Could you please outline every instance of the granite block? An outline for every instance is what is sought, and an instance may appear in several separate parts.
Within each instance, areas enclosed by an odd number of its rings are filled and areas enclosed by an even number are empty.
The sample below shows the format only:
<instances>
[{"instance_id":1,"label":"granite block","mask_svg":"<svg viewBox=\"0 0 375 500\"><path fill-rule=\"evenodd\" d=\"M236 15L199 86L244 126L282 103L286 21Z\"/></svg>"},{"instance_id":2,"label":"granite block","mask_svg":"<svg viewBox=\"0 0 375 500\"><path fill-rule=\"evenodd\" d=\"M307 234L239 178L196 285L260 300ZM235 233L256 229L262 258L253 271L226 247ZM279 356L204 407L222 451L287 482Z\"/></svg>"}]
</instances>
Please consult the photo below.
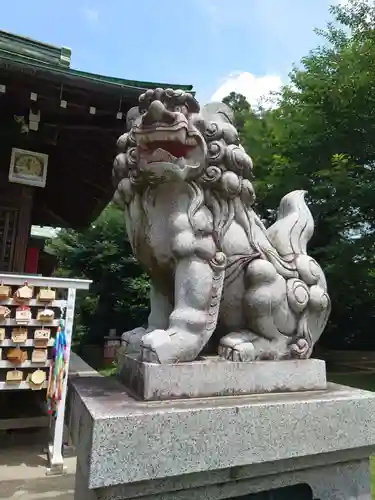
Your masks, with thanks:
<instances>
[{"instance_id":1,"label":"granite block","mask_svg":"<svg viewBox=\"0 0 375 500\"><path fill-rule=\"evenodd\" d=\"M240 481L232 479L224 480L219 483L197 488L185 488L173 491L148 491L142 494L135 496L147 500L225 500L233 498L246 498L250 495L263 493L262 499L274 498L272 491L282 488L298 485L308 485L313 493L314 499L325 500L371 500L369 465L368 459L363 460L331 464L323 467L316 467L309 469L300 469L289 472L282 472L278 474L271 474ZM135 497L129 497L127 488L113 488L82 491L81 496L75 495L76 500L88 499L97 500L127 500ZM284 498L297 499L289 495Z\"/></svg>"},{"instance_id":2,"label":"granite block","mask_svg":"<svg viewBox=\"0 0 375 500\"><path fill-rule=\"evenodd\" d=\"M367 447L375 448L375 393L329 384L324 391L243 396L234 396L187 400L149 402L137 400L127 393L123 385L109 378L81 378L73 381L76 396L84 403L79 407L91 418L85 418L85 433L90 432L92 437L87 476L88 488L93 489L150 480L252 465Z\"/></svg>"},{"instance_id":3,"label":"granite block","mask_svg":"<svg viewBox=\"0 0 375 500\"><path fill-rule=\"evenodd\" d=\"M236 395L320 390L324 390L327 386L325 362L317 359L299 360L245 362L235 362L227 361L217 357L207 357L196 361L169 365L144 362L135 359L126 353L124 349L120 349L118 353L118 374L121 381L141 399L149 401Z\"/></svg>"},{"instance_id":4,"label":"granite block","mask_svg":"<svg viewBox=\"0 0 375 500\"><path fill-rule=\"evenodd\" d=\"M359 482L358 486L364 493L369 486L366 480L366 467L368 475L368 457L373 449L361 448L349 451L315 455L311 456L253 465L185 475L106 487L95 490L88 490L86 478L78 476L79 467L77 466L76 480L79 484L81 490L83 485L89 492L95 491L95 499L102 500L131 500L137 498L159 500L163 500L168 496L175 500L190 495L198 498L204 492L203 497L207 499L228 498L245 495L253 492L257 492L265 487L276 484L280 487L306 482L312 486L314 490L319 487L321 492L324 484L327 491L332 491L332 486L337 483L341 484L352 494L355 481ZM350 470L350 477L343 481L342 470ZM352 487L347 489L350 480ZM339 471L338 477L334 478ZM326 497L331 500L330 496Z\"/></svg>"}]
</instances>

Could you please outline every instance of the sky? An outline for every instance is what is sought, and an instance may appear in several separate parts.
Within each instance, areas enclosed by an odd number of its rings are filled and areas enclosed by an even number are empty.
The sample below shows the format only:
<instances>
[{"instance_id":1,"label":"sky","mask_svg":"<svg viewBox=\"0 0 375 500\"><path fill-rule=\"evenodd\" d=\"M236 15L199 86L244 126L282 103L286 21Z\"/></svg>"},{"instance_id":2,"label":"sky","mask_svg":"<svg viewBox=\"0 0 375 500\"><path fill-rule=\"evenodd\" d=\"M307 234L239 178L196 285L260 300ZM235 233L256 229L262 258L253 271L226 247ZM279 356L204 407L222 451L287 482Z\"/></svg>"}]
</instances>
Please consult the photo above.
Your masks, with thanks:
<instances>
[{"instance_id":1,"label":"sky","mask_svg":"<svg viewBox=\"0 0 375 500\"><path fill-rule=\"evenodd\" d=\"M2 5L0 29L26 36L55 45L69 47L72 51L72 67L85 71L134 80L181 84L192 84L200 101L220 100L233 90L245 95L251 103L257 102L259 98L287 83L289 70L306 54L321 42L313 30L316 26L323 29L331 18L329 5L340 0L187 0L180 2L169 0L59 0L13 0Z\"/></svg>"}]
</instances>

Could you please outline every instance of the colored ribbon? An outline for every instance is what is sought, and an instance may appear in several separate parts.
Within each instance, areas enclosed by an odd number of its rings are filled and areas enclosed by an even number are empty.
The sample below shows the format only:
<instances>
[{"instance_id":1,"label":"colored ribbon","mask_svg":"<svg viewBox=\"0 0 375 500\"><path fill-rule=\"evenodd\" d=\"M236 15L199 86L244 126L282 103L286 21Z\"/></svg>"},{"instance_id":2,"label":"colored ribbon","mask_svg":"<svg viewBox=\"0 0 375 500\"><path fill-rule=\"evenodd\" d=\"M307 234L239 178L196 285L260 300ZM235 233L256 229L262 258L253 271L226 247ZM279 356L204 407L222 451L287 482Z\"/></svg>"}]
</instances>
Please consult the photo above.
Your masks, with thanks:
<instances>
[{"instance_id":1,"label":"colored ribbon","mask_svg":"<svg viewBox=\"0 0 375 500\"><path fill-rule=\"evenodd\" d=\"M47 392L47 406L49 415L56 417L59 403L62 397L62 392L63 382L66 374L67 346L64 321L61 317L59 326L57 330L54 344L53 353L50 364L49 381Z\"/></svg>"}]
</instances>

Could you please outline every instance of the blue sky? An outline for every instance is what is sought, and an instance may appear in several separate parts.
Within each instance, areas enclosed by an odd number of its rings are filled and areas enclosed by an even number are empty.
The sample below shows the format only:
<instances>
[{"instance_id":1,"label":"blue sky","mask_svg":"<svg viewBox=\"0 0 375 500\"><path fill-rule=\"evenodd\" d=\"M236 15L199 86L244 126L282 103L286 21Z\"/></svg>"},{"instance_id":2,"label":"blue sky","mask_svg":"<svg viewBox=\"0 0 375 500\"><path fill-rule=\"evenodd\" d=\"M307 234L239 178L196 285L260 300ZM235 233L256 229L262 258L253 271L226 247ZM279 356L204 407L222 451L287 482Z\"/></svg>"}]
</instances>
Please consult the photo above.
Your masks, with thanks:
<instances>
[{"instance_id":1,"label":"blue sky","mask_svg":"<svg viewBox=\"0 0 375 500\"><path fill-rule=\"evenodd\" d=\"M313 32L313 27L324 27L330 18L329 7L335 0L187 0L183 2L168 0L66 0L59 2L48 0L13 0L2 5L1 20L1 29L72 49L72 68L135 80L193 84L200 100L207 101L214 96L220 98L230 90L243 91L250 101L270 89L277 88L281 81L285 82L292 65L320 42Z\"/></svg>"}]
</instances>

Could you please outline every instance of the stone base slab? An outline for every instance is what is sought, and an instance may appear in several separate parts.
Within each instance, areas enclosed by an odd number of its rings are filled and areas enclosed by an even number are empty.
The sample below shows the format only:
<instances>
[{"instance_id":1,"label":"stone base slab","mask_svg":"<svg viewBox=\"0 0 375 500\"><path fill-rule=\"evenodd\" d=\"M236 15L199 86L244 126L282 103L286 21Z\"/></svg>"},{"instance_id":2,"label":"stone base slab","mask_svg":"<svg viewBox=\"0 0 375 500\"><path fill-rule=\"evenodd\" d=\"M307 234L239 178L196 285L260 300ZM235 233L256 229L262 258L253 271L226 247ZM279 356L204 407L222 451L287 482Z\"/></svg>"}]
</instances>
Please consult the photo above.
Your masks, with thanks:
<instances>
[{"instance_id":1,"label":"stone base slab","mask_svg":"<svg viewBox=\"0 0 375 500\"><path fill-rule=\"evenodd\" d=\"M87 491L120 486L137 487L136 482L162 481L163 488L181 476L186 477L185 490L197 474L205 473L205 477L217 476L220 483L224 481L223 469L228 470L229 478L239 480L244 469L254 474L258 468L264 468L269 475L272 469L278 474L285 471L285 461L308 460L323 456L319 463L323 468L327 461L324 457L343 454L340 460L336 457L332 462L356 460L370 456L375 448L375 393L329 384L325 391L318 391L166 401L140 401L131 396L122 384L108 377L73 378L71 382L71 434L77 449L77 462L82 480Z\"/></svg>"},{"instance_id":2,"label":"stone base slab","mask_svg":"<svg viewBox=\"0 0 375 500\"><path fill-rule=\"evenodd\" d=\"M129 356L122 347L118 353L118 374L122 383L132 391L134 395L145 401L169 400L210 397L305 391L318 391L327 389L325 362L317 359L299 360L243 362L237 362L227 361L217 357L207 357L196 361L170 365L163 365L139 361Z\"/></svg>"}]
</instances>

